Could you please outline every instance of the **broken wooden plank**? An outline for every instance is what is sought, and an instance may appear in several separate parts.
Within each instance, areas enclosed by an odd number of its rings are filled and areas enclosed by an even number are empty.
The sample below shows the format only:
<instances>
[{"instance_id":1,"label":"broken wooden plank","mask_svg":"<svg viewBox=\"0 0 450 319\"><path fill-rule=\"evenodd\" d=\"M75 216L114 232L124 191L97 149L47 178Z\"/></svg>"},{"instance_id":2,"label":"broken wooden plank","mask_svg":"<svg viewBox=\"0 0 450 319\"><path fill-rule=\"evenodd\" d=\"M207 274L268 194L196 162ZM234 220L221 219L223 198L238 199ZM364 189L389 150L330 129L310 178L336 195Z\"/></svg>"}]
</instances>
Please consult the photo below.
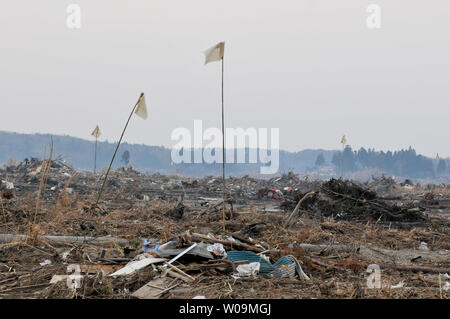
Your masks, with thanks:
<instances>
[{"instance_id":1,"label":"broken wooden plank","mask_svg":"<svg viewBox=\"0 0 450 319\"><path fill-rule=\"evenodd\" d=\"M312 191L308 193L301 198L292 212L289 216L284 225L284 227L289 227L291 223L292 219L298 212L300 208L300 207L305 200L315 195L315 193L316 192Z\"/></svg>"},{"instance_id":2,"label":"broken wooden plank","mask_svg":"<svg viewBox=\"0 0 450 319\"><path fill-rule=\"evenodd\" d=\"M100 237L78 236L57 236L45 235L41 237L43 238L57 243L75 243L80 244L84 243L88 244L93 244L116 243L121 246L125 246L129 244L129 240L128 239L109 237ZM7 243L17 241L25 241L29 239L29 236L25 235L17 234L0 234L0 243Z\"/></svg>"},{"instance_id":3,"label":"broken wooden plank","mask_svg":"<svg viewBox=\"0 0 450 319\"><path fill-rule=\"evenodd\" d=\"M450 268L440 268L436 267L420 266L410 265L392 264L388 264L384 263L379 265L383 268L389 268L404 271L422 272L427 273L442 273L442 274L446 273L450 273Z\"/></svg>"},{"instance_id":4,"label":"broken wooden plank","mask_svg":"<svg viewBox=\"0 0 450 319\"><path fill-rule=\"evenodd\" d=\"M166 277L161 277L152 280L140 288L131 295L140 299L157 299L165 293L170 290L178 286L179 284L172 285L171 287L167 287L171 281Z\"/></svg>"},{"instance_id":5,"label":"broken wooden plank","mask_svg":"<svg viewBox=\"0 0 450 319\"><path fill-rule=\"evenodd\" d=\"M112 276L110 277L128 275L146 267L151 264L160 263L167 260L168 259L163 258L159 258L149 257L148 258L144 258L140 260L133 261L129 263L124 267L113 273L108 276Z\"/></svg>"},{"instance_id":6,"label":"broken wooden plank","mask_svg":"<svg viewBox=\"0 0 450 319\"><path fill-rule=\"evenodd\" d=\"M122 266L118 265L112 265L92 264L83 264L81 265L80 266L81 272L87 274L95 274L99 272L103 272L106 276L113 272L118 270Z\"/></svg>"},{"instance_id":7,"label":"broken wooden plank","mask_svg":"<svg viewBox=\"0 0 450 319\"><path fill-rule=\"evenodd\" d=\"M172 269L182 275L187 277L188 278L193 281L195 281L195 278L194 278L186 273L182 271L182 270L175 266L169 263L164 264L167 265Z\"/></svg>"}]
</instances>

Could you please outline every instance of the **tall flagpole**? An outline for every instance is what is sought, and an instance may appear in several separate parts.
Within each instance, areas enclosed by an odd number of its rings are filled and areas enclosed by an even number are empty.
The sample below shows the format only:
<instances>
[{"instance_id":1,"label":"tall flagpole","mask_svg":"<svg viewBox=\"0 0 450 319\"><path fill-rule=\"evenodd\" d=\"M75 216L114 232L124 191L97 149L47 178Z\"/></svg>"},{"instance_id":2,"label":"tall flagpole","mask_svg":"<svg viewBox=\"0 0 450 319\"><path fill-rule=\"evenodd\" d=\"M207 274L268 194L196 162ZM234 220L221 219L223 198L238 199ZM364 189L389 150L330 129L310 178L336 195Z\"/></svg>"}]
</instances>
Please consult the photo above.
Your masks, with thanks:
<instances>
[{"instance_id":1,"label":"tall flagpole","mask_svg":"<svg viewBox=\"0 0 450 319\"><path fill-rule=\"evenodd\" d=\"M205 55L205 65L211 62L218 61L222 61L221 87L222 109L221 108L222 113L222 191L223 199L222 203L223 217L223 231L225 231L226 205L226 193L225 170L225 135L224 112L224 48L225 42L221 42L203 52Z\"/></svg>"},{"instance_id":2,"label":"tall flagpole","mask_svg":"<svg viewBox=\"0 0 450 319\"><path fill-rule=\"evenodd\" d=\"M223 229L225 232L225 228L226 206L226 194L225 173L225 140L224 119L224 55L222 58L222 83L221 87L222 91L222 148L223 150L222 155L223 159L222 172L222 176L223 186L222 184L223 192L223 206L222 204L223 212Z\"/></svg>"},{"instance_id":3,"label":"tall flagpole","mask_svg":"<svg viewBox=\"0 0 450 319\"><path fill-rule=\"evenodd\" d=\"M133 114L143 95L143 93L142 92L141 96L138 101L134 106L127 121L123 130L121 136L117 145L114 153L110 163L107 171L101 188L98 194L98 196L95 204L94 207L97 207L98 204L108 176L113 162L117 153L119 147L122 139L124 135L126 129Z\"/></svg>"},{"instance_id":4,"label":"tall flagpole","mask_svg":"<svg viewBox=\"0 0 450 319\"><path fill-rule=\"evenodd\" d=\"M94 159L94 174L96 174L96 161L97 147L97 143L98 137L96 136L95 146Z\"/></svg>"}]
</instances>

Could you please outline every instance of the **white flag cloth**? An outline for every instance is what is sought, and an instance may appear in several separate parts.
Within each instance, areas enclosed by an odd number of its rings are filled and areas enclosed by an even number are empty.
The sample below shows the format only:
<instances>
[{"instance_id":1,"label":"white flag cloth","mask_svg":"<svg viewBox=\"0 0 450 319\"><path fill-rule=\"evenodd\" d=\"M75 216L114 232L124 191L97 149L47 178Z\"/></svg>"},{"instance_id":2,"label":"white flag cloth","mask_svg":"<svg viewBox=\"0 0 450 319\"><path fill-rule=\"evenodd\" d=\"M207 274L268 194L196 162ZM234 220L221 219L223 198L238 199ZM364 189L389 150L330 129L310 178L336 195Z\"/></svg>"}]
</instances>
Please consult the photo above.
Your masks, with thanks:
<instances>
[{"instance_id":1,"label":"white flag cloth","mask_svg":"<svg viewBox=\"0 0 450 319\"><path fill-rule=\"evenodd\" d=\"M98 125L96 127L91 134L93 136L97 138L101 135L101 132Z\"/></svg>"},{"instance_id":2,"label":"white flag cloth","mask_svg":"<svg viewBox=\"0 0 450 319\"><path fill-rule=\"evenodd\" d=\"M137 103L137 107L134 113L144 119L147 119L147 110L144 93L141 93L141 95Z\"/></svg>"},{"instance_id":3,"label":"white flag cloth","mask_svg":"<svg viewBox=\"0 0 450 319\"><path fill-rule=\"evenodd\" d=\"M224 53L224 47L225 43L223 42L221 42L203 52L205 56L205 65L208 63L216 61L221 61L219 60L223 59Z\"/></svg>"}]
</instances>

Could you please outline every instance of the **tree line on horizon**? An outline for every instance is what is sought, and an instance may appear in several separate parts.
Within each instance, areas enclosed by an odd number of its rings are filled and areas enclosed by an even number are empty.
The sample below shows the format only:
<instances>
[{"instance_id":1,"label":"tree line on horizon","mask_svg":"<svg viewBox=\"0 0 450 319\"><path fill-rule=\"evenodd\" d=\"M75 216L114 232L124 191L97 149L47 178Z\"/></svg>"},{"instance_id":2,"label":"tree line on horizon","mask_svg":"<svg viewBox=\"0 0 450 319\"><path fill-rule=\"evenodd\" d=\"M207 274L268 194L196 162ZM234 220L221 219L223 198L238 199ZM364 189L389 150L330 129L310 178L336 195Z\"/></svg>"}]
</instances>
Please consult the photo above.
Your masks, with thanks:
<instances>
[{"instance_id":1,"label":"tree line on horizon","mask_svg":"<svg viewBox=\"0 0 450 319\"><path fill-rule=\"evenodd\" d=\"M397 176L402 176L414 178L434 178L447 174L447 161L443 159L436 160L417 154L415 150L411 147L397 151L376 151L370 148L367 150L363 147L358 150L352 150L351 146L344 147L344 155L342 158L342 151L338 151L334 153L331 162L335 169L336 173L340 174L342 162L343 164L343 172L354 172L368 168L377 168L387 174ZM316 166L320 166L325 164L324 158L319 154L316 160Z\"/></svg>"},{"instance_id":2,"label":"tree line on horizon","mask_svg":"<svg viewBox=\"0 0 450 319\"><path fill-rule=\"evenodd\" d=\"M77 169L93 170L93 162L94 142L68 136L61 136L45 134L24 134L5 132L0 131L0 165L6 163L9 157L20 161L33 157L42 158L49 153L49 141L53 139L55 152L54 157L60 156ZM375 168L389 175L416 178L431 178L450 175L450 159L440 159L439 161L417 154L415 150L410 147L410 149L391 152L378 151L363 148L355 151L348 145L344 150L344 173L355 172L369 168ZM115 168L130 165L142 171L168 173L180 172L180 173L194 176L213 175L220 173L220 164L180 164L172 165L171 160L171 150L162 146L152 146L123 143L119 148L118 157L113 166ZM280 174L291 171L308 173L324 165L331 165L339 177L341 170L342 151L317 149L313 149L295 152L280 151ZM107 167L115 148L115 143L98 142L97 165L99 169ZM243 175L258 172L260 164L227 164L227 172L231 175Z\"/></svg>"}]
</instances>

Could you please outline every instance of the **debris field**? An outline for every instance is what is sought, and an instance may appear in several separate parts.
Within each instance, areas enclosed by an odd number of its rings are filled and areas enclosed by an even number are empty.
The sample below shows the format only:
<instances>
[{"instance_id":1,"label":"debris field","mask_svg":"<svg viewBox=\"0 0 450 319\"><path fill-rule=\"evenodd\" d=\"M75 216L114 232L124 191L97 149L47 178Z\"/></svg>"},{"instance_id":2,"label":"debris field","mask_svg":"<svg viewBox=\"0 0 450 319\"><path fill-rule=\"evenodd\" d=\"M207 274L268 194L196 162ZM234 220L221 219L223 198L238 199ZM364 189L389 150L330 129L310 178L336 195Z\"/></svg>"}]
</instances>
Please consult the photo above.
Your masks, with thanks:
<instances>
[{"instance_id":1,"label":"debris field","mask_svg":"<svg viewBox=\"0 0 450 319\"><path fill-rule=\"evenodd\" d=\"M0 298L138 298L142 299L193 298L450 298L450 185L414 185L410 180L400 184L384 176L365 183L339 179L324 181L310 180L291 173L269 179L246 177L228 177L225 222L222 210L221 178L217 177L193 178L140 173L129 167L111 171L98 207L93 205L105 175L75 170L60 160L27 159L16 166L0 169Z\"/></svg>"}]
</instances>

